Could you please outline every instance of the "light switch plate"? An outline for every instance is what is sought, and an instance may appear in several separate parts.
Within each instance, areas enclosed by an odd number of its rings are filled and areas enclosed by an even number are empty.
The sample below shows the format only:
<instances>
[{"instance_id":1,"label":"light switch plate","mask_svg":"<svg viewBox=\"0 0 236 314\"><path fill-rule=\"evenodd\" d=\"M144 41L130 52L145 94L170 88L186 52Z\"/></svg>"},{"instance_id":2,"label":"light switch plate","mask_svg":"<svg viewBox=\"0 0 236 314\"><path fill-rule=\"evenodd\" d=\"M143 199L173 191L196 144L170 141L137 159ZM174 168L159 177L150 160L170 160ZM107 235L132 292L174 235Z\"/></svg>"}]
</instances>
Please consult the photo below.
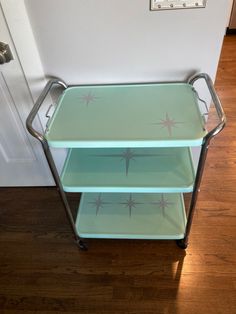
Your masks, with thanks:
<instances>
[{"instance_id":1,"label":"light switch plate","mask_svg":"<svg viewBox=\"0 0 236 314\"><path fill-rule=\"evenodd\" d=\"M163 10L178 9L197 8L204 8L206 5L207 0L151 0L151 10Z\"/></svg>"}]
</instances>

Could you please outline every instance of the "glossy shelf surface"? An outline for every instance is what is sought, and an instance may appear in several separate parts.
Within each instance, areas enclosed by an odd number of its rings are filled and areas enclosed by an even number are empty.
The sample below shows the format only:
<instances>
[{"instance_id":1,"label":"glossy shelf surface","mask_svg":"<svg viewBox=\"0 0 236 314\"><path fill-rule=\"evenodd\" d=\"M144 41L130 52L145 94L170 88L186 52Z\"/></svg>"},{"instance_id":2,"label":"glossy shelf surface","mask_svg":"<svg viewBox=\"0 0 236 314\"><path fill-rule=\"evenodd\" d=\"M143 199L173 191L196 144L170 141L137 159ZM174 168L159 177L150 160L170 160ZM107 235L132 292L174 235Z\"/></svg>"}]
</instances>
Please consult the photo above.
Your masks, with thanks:
<instances>
[{"instance_id":1,"label":"glossy shelf surface","mask_svg":"<svg viewBox=\"0 0 236 314\"><path fill-rule=\"evenodd\" d=\"M186 147L181 148L115 148L93 149L85 149L79 148L70 150L61 175L61 180L63 188L66 192L145 192L149 193L160 192L190 192L193 190L194 178L195 178L190 149Z\"/></svg>"},{"instance_id":2,"label":"glossy shelf surface","mask_svg":"<svg viewBox=\"0 0 236 314\"><path fill-rule=\"evenodd\" d=\"M184 235L186 223L186 218L182 194L140 194L118 193L84 193L82 196L76 222L76 228L79 236L85 238L96 238L137 239L182 239Z\"/></svg>"},{"instance_id":3,"label":"glossy shelf surface","mask_svg":"<svg viewBox=\"0 0 236 314\"><path fill-rule=\"evenodd\" d=\"M49 123L45 136L50 146L55 147L85 148L94 147L167 147L196 146L201 145L203 138L206 134L202 117L199 110L197 97L191 85L184 83L170 83L166 84L143 84L121 85L81 86L71 87L65 90L60 98L56 109Z\"/></svg>"}]
</instances>

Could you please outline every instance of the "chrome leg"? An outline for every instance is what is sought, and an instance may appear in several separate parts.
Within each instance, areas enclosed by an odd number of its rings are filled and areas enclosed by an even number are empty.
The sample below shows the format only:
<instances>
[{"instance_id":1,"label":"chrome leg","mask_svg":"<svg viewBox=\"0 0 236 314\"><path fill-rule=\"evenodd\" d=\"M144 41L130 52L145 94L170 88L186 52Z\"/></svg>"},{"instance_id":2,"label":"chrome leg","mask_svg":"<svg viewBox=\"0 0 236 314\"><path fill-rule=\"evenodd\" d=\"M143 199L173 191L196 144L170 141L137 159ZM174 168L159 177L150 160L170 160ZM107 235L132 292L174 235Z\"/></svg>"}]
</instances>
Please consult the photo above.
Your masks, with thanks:
<instances>
[{"instance_id":1,"label":"chrome leg","mask_svg":"<svg viewBox=\"0 0 236 314\"><path fill-rule=\"evenodd\" d=\"M219 99L216 93L211 79L208 74L204 73L199 74L195 75L188 80L188 83L193 86L196 81L200 79L204 79L209 91L217 113L219 120L219 124L215 126L212 130L210 130L203 140L197 171L195 181L194 187L187 217L187 223L185 231L185 236L182 240L177 240L177 245L183 249L187 248L188 244L188 240L191 228L197 200L200 185L204 168L208 150L211 139L215 136L222 131L226 123L226 118L222 107Z\"/></svg>"},{"instance_id":2,"label":"chrome leg","mask_svg":"<svg viewBox=\"0 0 236 314\"><path fill-rule=\"evenodd\" d=\"M189 208L189 211L187 217L187 223L185 231L185 236L182 240L177 240L177 245L182 248L186 249L188 245L188 240L192 224L193 218L195 212L197 199L201 181L205 164L206 159L208 151L210 139L205 139L205 141L202 145L201 151L199 159L194 187L193 191Z\"/></svg>"},{"instance_id":3,"label":"chrome leg","mask_svg":"<svg viewBox=\"0 0 236 314\"><path fill-rule=\"evenodd\" d=\"M78 235L76 230L74 218L71 211L67 198L62 186L59 175L52 156L50 149L46 140L42 140L44 141L41 141L46 158L52 174L56 184L56 186L62 201L64 205L65 211L75 238L76 243L80 249L84 250L88 249L87 248L85 244Z\"/></svg>"}]
</instances>

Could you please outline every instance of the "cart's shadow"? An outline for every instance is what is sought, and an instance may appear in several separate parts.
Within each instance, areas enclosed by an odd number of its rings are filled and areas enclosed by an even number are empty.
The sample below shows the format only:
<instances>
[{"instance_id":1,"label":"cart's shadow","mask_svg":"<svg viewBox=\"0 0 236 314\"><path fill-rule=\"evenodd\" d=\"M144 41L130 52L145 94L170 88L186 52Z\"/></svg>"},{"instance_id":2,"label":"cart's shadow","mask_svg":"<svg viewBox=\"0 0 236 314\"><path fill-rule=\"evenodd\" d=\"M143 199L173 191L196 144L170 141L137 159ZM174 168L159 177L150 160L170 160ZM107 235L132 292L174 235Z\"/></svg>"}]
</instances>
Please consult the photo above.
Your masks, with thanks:
<instances>
[{"instance_id":1,"label":"cart's shadow","mask_svg":"<svg viewBox=\"0 0 236 314\"><path fill-rule=\"evenodd\" d=\"M97 275L105 275L108 279L112 288L112 297L114 301L125 302L130 301L137 302L137 309L133 303L132 310L136 313L146 313L147 308L152 309L153 313L178 313L177 308L177 298L185 256L186 252L177 247L174 241L112 240L90 240L87 241L89 251L80 253L80 260L82 259L87 271ZM154 311L154 306L158 306L158 312ZM139 309L140 301L144 302ZM128 307L132 305L127 304Z\"/></svg>"},{"instance_id":2,"label":"cart's shadow","mask_svg":"<svg viewBox=\"0 0 236 314\"><path fill-rule=\"evenodd\" d=\"M79 251L79 262L84 272L99 276L110 283L112 291L112 299L117 302L127 302L127 312L132 311L135 313L146 313L148 308L151 313L178 313L177 304L177 298L186 252L178 247L174 241L168 240L155 241L149 240L123 240L85 239L88 248L87 252ZM79 201L73 197L69 199L72 207L75 211ZM158 305L158 312L156 310Z\"/></svg>"}]
</instances>

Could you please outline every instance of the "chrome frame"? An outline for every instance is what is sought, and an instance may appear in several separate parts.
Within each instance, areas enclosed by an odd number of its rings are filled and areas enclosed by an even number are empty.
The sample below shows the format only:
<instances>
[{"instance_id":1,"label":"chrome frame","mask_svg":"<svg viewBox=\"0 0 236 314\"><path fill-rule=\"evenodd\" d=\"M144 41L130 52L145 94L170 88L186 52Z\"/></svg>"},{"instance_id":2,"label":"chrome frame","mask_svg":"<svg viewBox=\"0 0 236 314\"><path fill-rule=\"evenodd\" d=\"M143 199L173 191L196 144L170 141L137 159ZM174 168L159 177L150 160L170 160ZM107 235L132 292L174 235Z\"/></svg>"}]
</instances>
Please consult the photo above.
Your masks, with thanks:
<instances>
[{"instance_id":1,"label":"chrome frame","mask_svg":"<svg viewBox=\"0 0 236 314\"><path fill-rule=\"evenodd\" d=\"M177 244L182 248L186 248L188 245L188 240L196 207L196 204L200 186L204 168L210 142L212 138L222 131L225 126L226 122L226 117L223 110L221 103L217 95L212 81L208 74L204 73L200 73L193 76L189 78L190 79L186 82L193 86L196 81L200 79L204 79L209 91L211 95L212 101L215 107L220 122L217 126L207 133L207 134L203 139L203 141L199 158L195 181L187 218L187 222L185 232L185 236L182 240L177 240Z\"/></svg>"},{"instance_id":2,"label":"chrome frame","mask_svg":"<svg viewBox=\"0 0 236 314\"><path fill-rule=\"evenodd\" d=\"M184 238L177 241L178 246L185 249L188 244L188 240L195 211L198 194L203 172L210 142L212 138L222 131L226 123L226 118L219 99L216 93L211 79L207 73L201 73L195 75L188 79L187 83L193 86L196 81L200 79L204 79L212 98L212 101L214 105L220 121L218 125L210 131L207 134L203 139L196 175L195 181L190 204L188 213L187 214L187 221ZM57 79L51 79L46 85L32 109L26 121L26 126L30 134L41 142L47 161L56 184L56 186L62 201L71 227L77 244L82 249L86 250L86 246L77 233L75 222L66 194L63 189L58 172L56 167L48 144L45 135L34 129L33 124L35 118L40 108L48 94L55 85L59 85L66 89L68 88L67 84L61 80ZM121 85L127 85L126 83Z\"/></svg>"},{"instance_id":3,"label":"chrome frame","mask_svg":"<svg viewBox=\"0 0 236 314\"><path fill-rule=\"evenodd\" d=\"M63 204L65 209L66 214L70 224L75 240L77 244L81 249L86 250L86 246L77 233L75 222L72 212L65 193L55 164L48 143L43 134L34 129L33 124L35 118L39 110L45 99L51 90L55 85L59 85L66 89L68 88L67 84L61 80L57 79L51 79L46 85L36 102L27 118L26 122L26 126L30 134L41 142L45 156L46 158L58 191ZM47 111L46 115L49 112Z\"/></svg>"}]
</instances>

